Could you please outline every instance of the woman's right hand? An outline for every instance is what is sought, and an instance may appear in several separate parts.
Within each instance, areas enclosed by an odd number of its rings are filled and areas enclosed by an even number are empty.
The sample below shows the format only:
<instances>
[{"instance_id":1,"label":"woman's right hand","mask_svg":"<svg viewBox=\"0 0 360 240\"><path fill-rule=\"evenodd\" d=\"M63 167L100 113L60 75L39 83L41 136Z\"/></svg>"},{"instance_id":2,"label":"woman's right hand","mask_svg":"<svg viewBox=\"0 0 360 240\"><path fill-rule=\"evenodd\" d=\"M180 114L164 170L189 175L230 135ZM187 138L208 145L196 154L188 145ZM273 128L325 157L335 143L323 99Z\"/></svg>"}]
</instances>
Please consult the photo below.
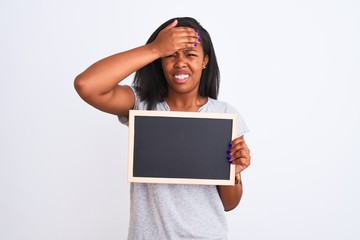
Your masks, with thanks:
<instances>
[{"instance_id":1,"label":"woman's right hand","mask_svg":"<svg viewBox=\"0 0 360 240\"><path fill-rule=\"evenodd\" d=\"M182 49L195 48L199 43L200 37L198 33L193 28L187 27L176 27L178 21L176 20L170 24L165 28L161 30L156 39L151 43L154 48L158 51L160 58L168 56Z\"/></svg>"},{"instance_id":2,"label":"woman's right hand","mask_svg":"<svg viewBox=\"0 0 360 240\"><path fill-rule=\"evenodd\" d=\"M152 43L110 56L95 63L88 68L76 77L74 84L78 93L86 102L100 110L113 114L123 116L127 116L130 108L131 110L135 103L135 97L133 92L129 87L119 85L120 82L132 73L159 58L168 56L179 50L186 48L193 48L198 42L199 37L197 32L193 28L185 27L176 27L178 22L176 20L160 32L157 37Z\"/></svg>"}]
</instances>

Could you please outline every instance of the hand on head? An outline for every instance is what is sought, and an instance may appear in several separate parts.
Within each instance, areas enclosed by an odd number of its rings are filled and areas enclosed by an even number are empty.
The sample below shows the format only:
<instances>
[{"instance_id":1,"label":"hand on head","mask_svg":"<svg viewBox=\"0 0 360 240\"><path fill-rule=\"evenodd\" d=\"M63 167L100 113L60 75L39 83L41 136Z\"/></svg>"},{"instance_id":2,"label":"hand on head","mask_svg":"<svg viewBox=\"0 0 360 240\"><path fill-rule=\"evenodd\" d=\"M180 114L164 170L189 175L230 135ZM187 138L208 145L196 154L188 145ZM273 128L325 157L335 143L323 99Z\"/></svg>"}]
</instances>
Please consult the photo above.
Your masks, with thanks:
<instances>
[{"instance_id":1,"label":"hand on head","mask_svg":"<svg viewBox=\"0 0 360 240\"><path fill-rule=\"evenodd\" d=\"M175 21L170 24L159 33L155 40L151 43L159 53L160 57L165 57L174 53L182 49L186 49L196 47L200 42L200 36L196 30L192 28L188 27L176 27L178 22L176 19Z\"/></svg>"}]
</instances>

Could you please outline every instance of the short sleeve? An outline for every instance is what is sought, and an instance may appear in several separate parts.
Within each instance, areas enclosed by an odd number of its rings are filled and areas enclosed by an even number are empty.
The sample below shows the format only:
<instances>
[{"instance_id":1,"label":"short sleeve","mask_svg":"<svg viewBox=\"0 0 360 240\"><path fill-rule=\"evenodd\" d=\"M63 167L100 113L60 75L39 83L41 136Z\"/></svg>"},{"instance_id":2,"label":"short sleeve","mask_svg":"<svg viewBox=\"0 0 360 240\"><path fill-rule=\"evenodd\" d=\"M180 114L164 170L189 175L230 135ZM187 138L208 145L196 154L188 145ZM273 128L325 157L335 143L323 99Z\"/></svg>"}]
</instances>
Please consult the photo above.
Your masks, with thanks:
<instances>
[{"instance_id":1,"label":"short sleeve","mask_svg":"<svg viewBox=\"0 0 360 240\"><path fill-rule=\"evenodd\" d=\"M237 109L235 108L231 105L227 103L226 112L227 113L234 113L238 115L239 116L238 121L238 136L241 136L249 132L251 132L250 131L244 119Z\"/></svg>"},{"instance_id":2,"label":"short sleeve","mask_svg":"<svg viewBox=\"0 0 360 240\"><path fill-rule=\"evenodd\" d=\"M133 110L138 110L139 108L139 104L140 106L139 102L141 100L139 100L140 98L137 92L133 86L130 86L130 87L134 93L135 98L135 102ZM118 120L121 121L119 122L127 126L129 125L129 118L125 116L118 116Z\"/></svg>"}]
</instances>

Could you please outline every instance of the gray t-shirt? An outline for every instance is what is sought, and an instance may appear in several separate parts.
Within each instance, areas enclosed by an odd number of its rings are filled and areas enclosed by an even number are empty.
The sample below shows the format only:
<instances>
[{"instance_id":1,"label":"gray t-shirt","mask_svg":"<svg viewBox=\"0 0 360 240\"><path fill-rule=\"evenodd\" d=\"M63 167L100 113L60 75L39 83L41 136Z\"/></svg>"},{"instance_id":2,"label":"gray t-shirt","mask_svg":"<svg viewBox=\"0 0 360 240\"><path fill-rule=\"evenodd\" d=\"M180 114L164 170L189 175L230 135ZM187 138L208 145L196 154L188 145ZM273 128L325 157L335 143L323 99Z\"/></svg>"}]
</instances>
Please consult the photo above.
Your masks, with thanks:
<instances>
[{"instance_id":1,"label":"gray t-shirt","mask_svg":"<svg viewBox=\"0 0 360 240\"><path fill-rule=\"evenodd\" d=\"M227 240L227 224L224 209L216 187L217 186L203 185L163 184L135 183L131 183L130 190L130 216L128 240L180 240L184 239L191 240ZM232 106L227 103L208 98L208 102L199 109L199 112L226 113L238 113ZM239 116L238 135L242 135L248 131L247 127L241 116ZM138 95L136 94L134 109L141 110L146 110L146 104L140 101ZM165 101L157 104L154 110L161 111L169 111L169 108ZM123 117L119 117L120 122L128 125L128 119Z\"/></svg>"}]
</instances>

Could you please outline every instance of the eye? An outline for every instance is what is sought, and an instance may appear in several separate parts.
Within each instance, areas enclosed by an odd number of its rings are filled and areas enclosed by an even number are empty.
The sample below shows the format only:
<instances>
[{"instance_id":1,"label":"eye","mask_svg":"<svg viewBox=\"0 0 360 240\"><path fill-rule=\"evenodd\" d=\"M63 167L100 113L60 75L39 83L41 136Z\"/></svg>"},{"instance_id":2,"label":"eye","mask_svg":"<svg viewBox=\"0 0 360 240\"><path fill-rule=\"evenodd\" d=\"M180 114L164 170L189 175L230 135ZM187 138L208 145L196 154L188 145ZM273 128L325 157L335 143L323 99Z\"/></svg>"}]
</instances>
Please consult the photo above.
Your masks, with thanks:
<instances>
[{"instance_id":1,"label":"eye","mask_svg":"<svg viewBox=\"0 0 360 240\"><path fill-rule=\"evenodd\" d=\"M187 56L190 57L196 57L197 55L193 53L188 53Z\"/></svg>"},{"instance_id":2,"label":"eye","mask_svg":"<svg viewBox=\"0 0 360 240\"><path fill-rule=\"evenodd\" d=\"M170 54L172 55L169 55L163 58L169 58L176 57L176 55L174 54Z\"/></svg>"}]
</instances>

